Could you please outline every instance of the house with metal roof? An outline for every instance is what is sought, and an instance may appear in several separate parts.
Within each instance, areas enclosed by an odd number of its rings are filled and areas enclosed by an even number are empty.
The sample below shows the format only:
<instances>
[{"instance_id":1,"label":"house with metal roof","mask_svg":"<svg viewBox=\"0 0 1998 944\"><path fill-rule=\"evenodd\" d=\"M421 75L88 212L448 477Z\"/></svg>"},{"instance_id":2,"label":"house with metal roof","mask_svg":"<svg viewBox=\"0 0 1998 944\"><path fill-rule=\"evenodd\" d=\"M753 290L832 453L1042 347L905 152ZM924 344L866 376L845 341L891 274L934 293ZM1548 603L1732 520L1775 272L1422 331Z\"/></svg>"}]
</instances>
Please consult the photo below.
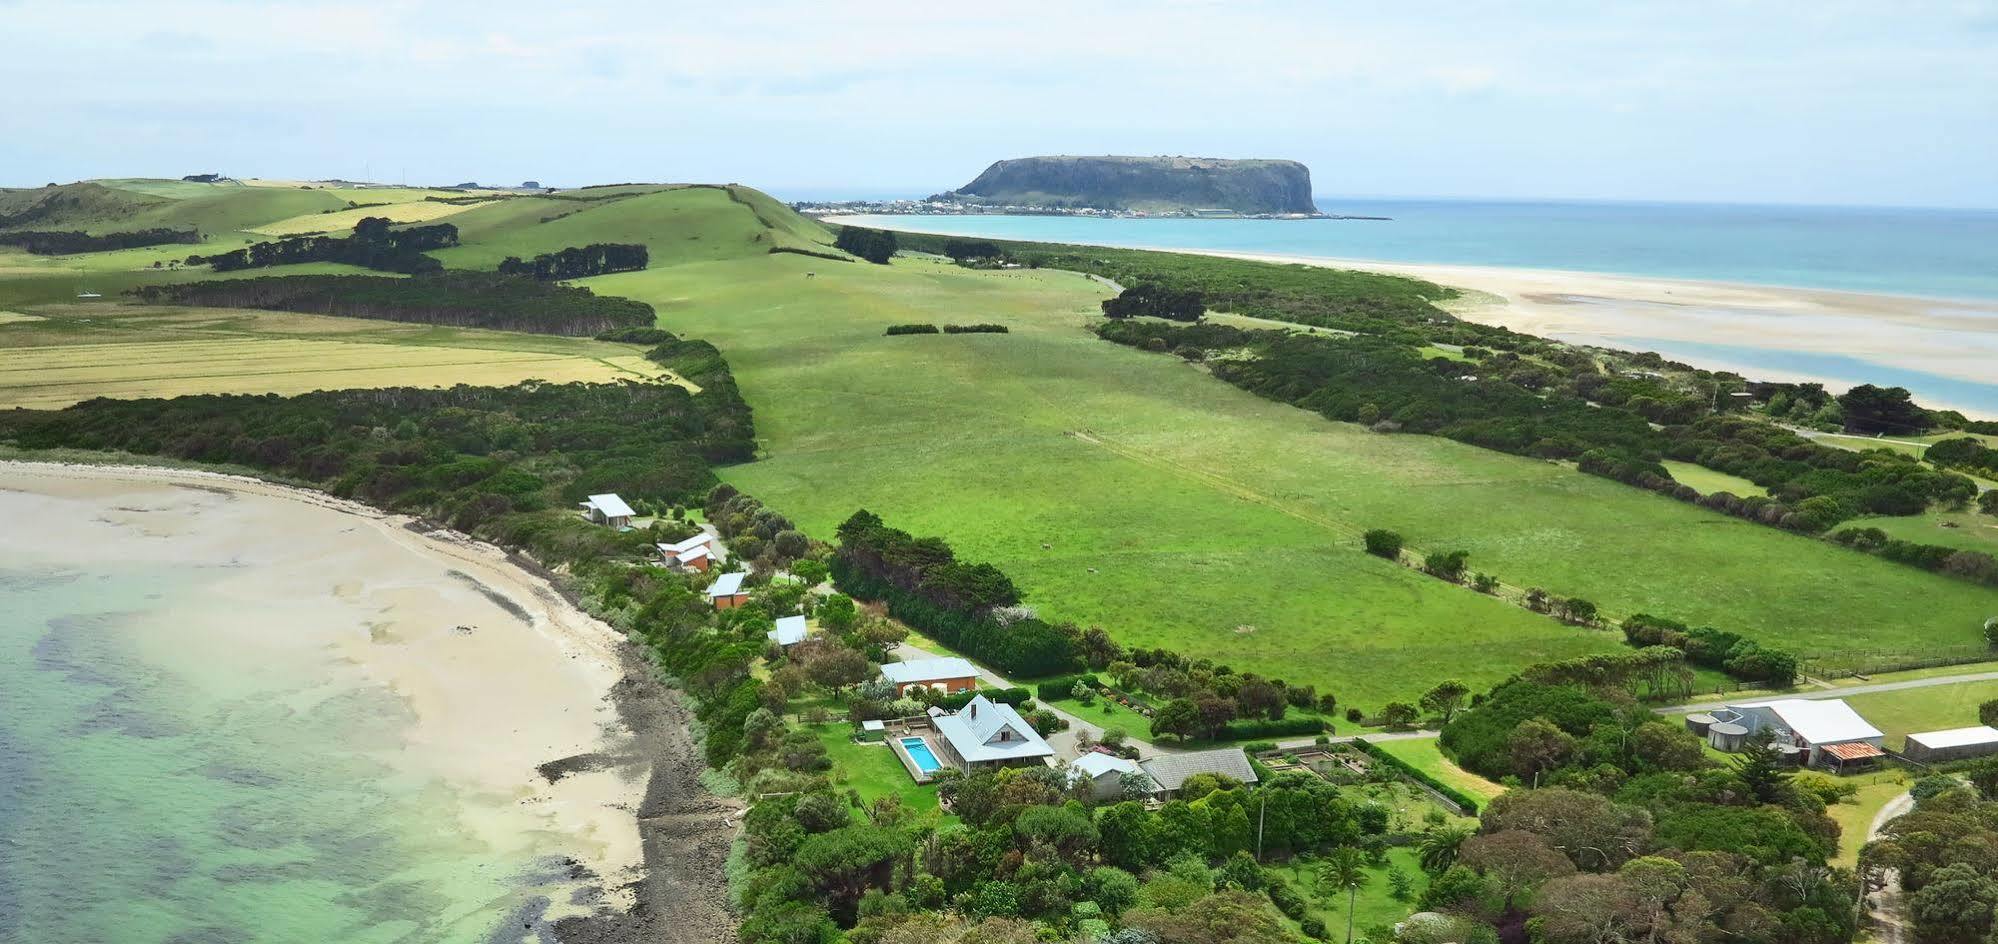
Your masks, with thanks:
<instances>
[{"instance_id":1,"label":"house with metal roof","mask_svg":"<svg viewBox=\"0 0 1998 944\"><path fill-rule=\"evenodd\" d=\"M1056 752L1011 706L991 701L982 695L975 695L961 710L932 718L942 759L967 774L992 768L1046 765Z\"/></svg>"},{"instance_id":2,"label":"house with metal roof","mask_svg":"<svg viewBox=\"0 0 1998 944\"><path fill-rule=\"evenodd\" d=\"M965 659L955 657L918 659L884 664L881 668L882 677L896 685L897 695L906 694L911 688L926 687L946 693L956 693L977 688L978 669Z\"/></svg>"},{"instance_id":3,"label":"house with metal roof","mask_svg":"<svg viewBox=\"0 0 1998 944\"><path fill-rule=\"evenodd\" d=\"M1776 746L1794 748L1802 763L1842 771L1878 761L1885 756L1883 733L1864 719L1842 699L1782 699L1735 704L1711 713L1716 722L1741 726L1746 737L1753 738L1768 732Z\"/></svg>"},{"instance_id":4,"label":"house with metal roof","mask_svg":"<svg viewBox=\"0 0 1998 944\"><path fill-rule=\"evenodd\" d=\"M743 582L747 575L740 571L720 575L708 588L708 596L716 609L727 609L743 605L748 602L749 596L742 586Z\"/></svg>"},{"instance_id":5,"label":"house with metal roof","mask_svg":"<svg viewBox=\"0 0 1998 944\"><path fill-rule=\"evenodd\" d=\"M587 501L579 503L584 515L593 522L606 525L621 530L629 527L636 513L621 497L614 493L590 495Z\"/></svg>"},{"instance_id":6,"label":"house with metal roof","mask_svg":"<svg viewBox=\"0 0 1998 944\"><path fill-rule=\"evenodd\" d=\"M1093 799L1103 801L1130 799L1125 786L1127 778L1134 775L1142 778L1145 785L1144 795L1149 796L1158 792L1158 786L1144 770L1137 761L1099 751L1089 751L1067 765L1068 781L1072 787L1086 783L1088 792Z\"/></svg>"},{"instance_id":7,"label":"house with metal roof","mask_svg":"<svg viewBox=\"0 0 1998 944\"><path fill-rule=\"evenodd\" d=\"M775 622L775 628L767 634L771 640L784 648L804 641L807 635L806 617L800 616L788 616L779 618Z\"/></svg>"},{"instance_id":8,"label":"house with metal roof","mask_svg":"<svg viewBox=\"0 0 1998 944\"><path fill-rule=\"evenodd\" d=\"M1169 797L1176 794L1188 779L1198 774L1217 774L1245 784L1255 784L1259 779L1245 753L1240 748L1225 748L1204 751L1162 754L1139 762L1140 766L1159 787L1158 796Z\"/></svg>"},{"instance_id":9,"label":"house with metal roof","mask_svg":"<svg viewBox=\"0 0 1998 944\"><path fill-rule=\"evenodd\" d=\"M661 543L656 545L663 555L672 555L686 552L699 548L713 546L714 536L703 530L694 535L677 542Z\"/></svg>"}]
</instances>

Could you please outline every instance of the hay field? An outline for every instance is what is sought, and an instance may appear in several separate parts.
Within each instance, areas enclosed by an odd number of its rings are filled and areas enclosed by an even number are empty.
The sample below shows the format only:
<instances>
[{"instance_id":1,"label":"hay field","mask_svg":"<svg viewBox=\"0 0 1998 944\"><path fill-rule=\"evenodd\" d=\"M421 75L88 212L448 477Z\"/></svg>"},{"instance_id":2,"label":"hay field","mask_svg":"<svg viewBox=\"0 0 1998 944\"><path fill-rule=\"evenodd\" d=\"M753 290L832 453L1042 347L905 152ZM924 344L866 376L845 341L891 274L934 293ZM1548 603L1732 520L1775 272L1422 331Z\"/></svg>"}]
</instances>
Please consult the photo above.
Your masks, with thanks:
<instances>
[{"instance_id":1,"label":"hay field","mask_svg":"<svg viewBox=\"0 0 1998 944\"><path fill-rule=\"evenodd\" d=\"M94 397L135 398L210 393L302 393L316 390L399 386L508 385L526 380L599 382L672 376L644 358L639 347L586 340L441 328L284 313L204 309L165 309L97 304L51 307L41 318L0 320L0 407L57 408Z\"/></svg>"},{"instance_id":2,"label":"hay field","mask_svg":"<svg viewBox=\"0 0 1998 944\"><path fill-rule=\"evenodd\" d=\"M364 206L324 213L310 213L258 226L250 231L271 236L284 236L318 232L339 235L348 234L361 219L372 217L384 217L396 223L423 223L437 221L475 208L489 205L493 201L465 204L456 204L420 200L379 206Z\"/></svg>"}]
</instances>

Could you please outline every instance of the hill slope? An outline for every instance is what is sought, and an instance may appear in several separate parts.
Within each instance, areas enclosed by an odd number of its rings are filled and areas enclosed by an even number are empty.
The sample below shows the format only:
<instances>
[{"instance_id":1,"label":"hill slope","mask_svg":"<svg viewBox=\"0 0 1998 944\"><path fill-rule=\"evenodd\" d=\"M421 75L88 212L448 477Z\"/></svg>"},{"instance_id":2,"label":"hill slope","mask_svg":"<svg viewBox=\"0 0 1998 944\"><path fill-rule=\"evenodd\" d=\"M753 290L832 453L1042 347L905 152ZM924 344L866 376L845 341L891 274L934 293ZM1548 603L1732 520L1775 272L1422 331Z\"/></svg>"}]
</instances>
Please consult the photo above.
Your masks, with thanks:
<instances>
[{"instance_id":1,"label":"hill slope","mask_svg":"<svg viewBox=\"0 0 1998 944\"><path fill-rule=\"evenodd\" d=\"M1309 171L1302 163L1285 160L1245 160L1172 157L1084 156L1041 156L998 161L968 184L947 196L991 204L1104 209L1153 212L1224 209L1243 214L1316 214Z\"/></svg>"}]
</instances>

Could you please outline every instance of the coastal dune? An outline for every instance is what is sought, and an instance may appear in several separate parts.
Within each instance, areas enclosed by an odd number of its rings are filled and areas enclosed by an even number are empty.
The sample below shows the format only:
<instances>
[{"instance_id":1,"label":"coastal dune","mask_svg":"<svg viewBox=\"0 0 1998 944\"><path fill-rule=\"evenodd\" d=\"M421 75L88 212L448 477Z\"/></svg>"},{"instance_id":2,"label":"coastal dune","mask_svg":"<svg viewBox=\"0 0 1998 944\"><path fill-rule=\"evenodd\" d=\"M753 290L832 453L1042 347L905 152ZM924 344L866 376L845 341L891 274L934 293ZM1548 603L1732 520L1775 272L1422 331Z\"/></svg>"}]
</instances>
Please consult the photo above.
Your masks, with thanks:
<instances>
[{"instance_id":1,"label":"coastal dune","mask_svg":"<svg viewBox=\"0 0 1998 944\"><path fill-rule=\"evenodd\" d=\"M215 473L142 467L0 462L0 492L10 526L0 530L0 556L10 566L199 567L202 578L198 630L143 636L148 661L168 669L219 660L241 666L244 696L277 697L286 711L303 711L355 692L397 705L385 724L368 726L338 750L365 754L386 773L384 789L434 799L436 828L483 859L522 863L523 899L510 918L467 902L464 922L508 921L507 940L536 940L560 927L562 940L632 940L650 928L653 940L724 940L729 922L720 865L728 847L730 805L703 795L697 778L703 766L678 699L616 631L572 606L553 586L492 546L320 493ZM656 934L659 913L677 914L674 934ZM307 684L271 682L290 670Z\"/></svg>"}]
</instances>

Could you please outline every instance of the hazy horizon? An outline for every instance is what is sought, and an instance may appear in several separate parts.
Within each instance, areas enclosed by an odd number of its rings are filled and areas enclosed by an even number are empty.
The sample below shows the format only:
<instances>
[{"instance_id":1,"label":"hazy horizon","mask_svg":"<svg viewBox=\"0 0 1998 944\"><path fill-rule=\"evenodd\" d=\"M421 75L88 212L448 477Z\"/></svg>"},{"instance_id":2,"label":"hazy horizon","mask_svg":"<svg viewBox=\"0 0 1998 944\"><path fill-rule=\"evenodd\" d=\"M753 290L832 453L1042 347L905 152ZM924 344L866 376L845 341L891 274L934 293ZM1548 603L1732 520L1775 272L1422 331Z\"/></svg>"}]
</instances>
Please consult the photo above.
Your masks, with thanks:
<instances>
[{"instance_id":1,"label":"hazy horizon","mask_svg":"<svg viewBox=\"0 0 1998 944\"><path fill-rule=\"evenodd\" d=\"M217 172L239 177L574 185L629 180L742 182L779 194L893 193L919 196L964 184L995 159L1052 153L1283 157L1310 165L1319 194L1346 199L1548 200L1998 209L1998 2L1937 0L1888 8L1848 1L1794 9L1717 3L1481 7L1176 0L1143 5L1018 3L1004 14L895 3L843 8L786 0L716 9L602 2L548 16L541 5L288 0L274 3L0 0L0 31L28 38L0 62L0 81L34 93L0 116L0 179L21 187L99 177Z\"/></svg>"}]
</instances>

